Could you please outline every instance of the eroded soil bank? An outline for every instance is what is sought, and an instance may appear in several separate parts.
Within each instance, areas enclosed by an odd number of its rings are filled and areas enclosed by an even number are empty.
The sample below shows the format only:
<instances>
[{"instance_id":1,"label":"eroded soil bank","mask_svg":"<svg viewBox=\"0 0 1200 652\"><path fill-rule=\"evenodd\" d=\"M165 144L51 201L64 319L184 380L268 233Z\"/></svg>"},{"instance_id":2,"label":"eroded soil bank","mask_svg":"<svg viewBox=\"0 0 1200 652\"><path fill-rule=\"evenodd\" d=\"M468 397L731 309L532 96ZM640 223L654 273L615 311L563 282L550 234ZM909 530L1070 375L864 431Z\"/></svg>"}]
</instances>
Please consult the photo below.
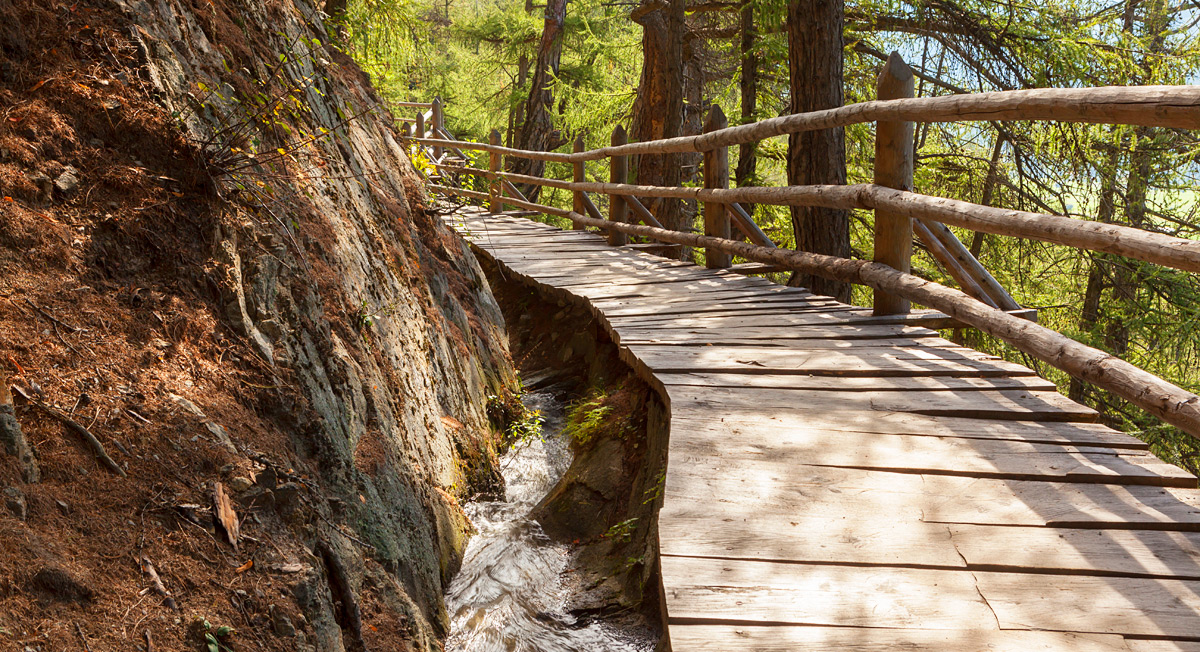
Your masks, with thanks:
<instances>
[{"instance_id":1,"label":"eroded soil bank","mask_svg":"<svg viewBox=\"0 0 1200 652\"><path fill-rule=\"evenodd\" d=\"M618 358L617 347L580 300L558 290L527 284L483 255L481 262L507 323L510 347L528 392L551 396L566 409L559 419L550 418L548 437L560 430L571 455L570 465L530 512L540 536L547 536L570 557L558 579L565 596L561 609L570 616L574 627L585 628L594 623L628 634L637 647L653 649L662 637L656 517L661 500L667 437L667 414L659 396Z\"/></svg>"}]
</instances>

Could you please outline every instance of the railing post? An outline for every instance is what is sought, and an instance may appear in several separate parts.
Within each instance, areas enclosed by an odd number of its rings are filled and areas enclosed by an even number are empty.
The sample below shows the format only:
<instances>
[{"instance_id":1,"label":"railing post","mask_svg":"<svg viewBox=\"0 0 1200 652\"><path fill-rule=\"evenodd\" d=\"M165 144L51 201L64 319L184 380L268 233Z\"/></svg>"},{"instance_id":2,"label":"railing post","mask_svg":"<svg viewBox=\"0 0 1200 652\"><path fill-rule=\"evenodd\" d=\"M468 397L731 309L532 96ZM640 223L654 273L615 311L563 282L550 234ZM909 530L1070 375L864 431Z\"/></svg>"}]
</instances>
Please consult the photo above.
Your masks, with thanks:
<instances>
[{"instance_id":1,"label":"railing post","mask_svg":"<svg viewBox=\"0 0 1200 652\"><path fill-rule=\"evenodd\" d=\"M879 185L907 191L912 191L914 158L913 145L914 126L912 122L878 121L876 130L874 182ZM911 269L912 241L912 218L875 210L875 224L874 261L885 264L901 272L908 273ZM892 52L879 75L877 82L877 98L881 100L911 98L915 95L914 77L910 69L897 52ZM874 294L874 315L904 314L910 311L909 300L875 289Z\"/></svg>"},{"instance_id":2,"label":"railing post","mask_svg":"<svg viewBox=\"0 0 1200 652\"><path fill-rule=\"evenodd\" d=\"M705 188L729 188L728 147L720 147L703 153L703 167ZM724 203L704 202L704 213L705 235L726 239L731 239L731 223L727 207ZM725 128L729 125L727 119L720 107L714 104L703 129L705 133ZM710 248L705 251L706 268L728 268L731 263L731 256L727 253Z\"/></svg>"},{"instance_id":3,"label":"railing post","mask_svg":"<svg viewBox=\"0 0 1200 652\"><path fill-rule=\"evenodd\" d=\"M444 116L442 104L440 98L434 98L432 105L432 137L440 140L441 136L438 130L444 130ZM435 160L440 160L443 153L442 147L434 146L433 153Z\"/></svg>"},{"instance_id":4,"label":"railing post","mask_svg":"<svg viewBox=\"0 0 1200 652\"><path fill-rule=\"evenodd\" d=\"M489 170L491 174L489 178L490 212L494 214L502 212L503 208L500 198L503 193L503 186L499 174L501 169L502 155L498 152L492 150L489 154ZM489 133L489 145L499 146L501 142L501 134L496 128Z\"/></svg>"},{"instance_id":5,"label":"railing post","mask_svg":"<svg viewBox=\"0 0 1200 652\"><path fill-rule=\"evenodd\" d=\"M582 215L586 215L586 210L583 191L573 191L573 211L578 214ZM584 181L584 162L580 161L572 164L573 172L573 181L577 183ZM584 151L584 140L582 134L574 140L573 152L578 153ZM573 230L585 230L586 226L579 223L573 223Z\"/></svg>"},{"instance_id":6,"label":"railing post","mask_svg":"<svg viewBox=\"0 0 1200 652\"><path fill-rule=\"evenodd\" d=\"M628 180L627 156L612 156L610 160L610 182L616 184L626 184ZM629 222L628 216L629 208L624 198L618 195L609 195L610 211L609 219L613 222L625 223ZM610 142L613 147L627 144L627 135L623 126L619 125L614 128ZM628 244L628 234L613 230L608 233L608 243L613 246L622 246Z\"/></svg>"},{"instance_id":7,"label":"railing post","mask_svg":"<svg viewBox=\"0 0 1200 652\"><path fill-rule=\"evenodd\" d=\"M415 131L415 138L422 139L426 138L426 129L424 113L419 107L416 114ZM419 147L424 148L424 144L419 144Z\"/></svg>"}]
</instances>

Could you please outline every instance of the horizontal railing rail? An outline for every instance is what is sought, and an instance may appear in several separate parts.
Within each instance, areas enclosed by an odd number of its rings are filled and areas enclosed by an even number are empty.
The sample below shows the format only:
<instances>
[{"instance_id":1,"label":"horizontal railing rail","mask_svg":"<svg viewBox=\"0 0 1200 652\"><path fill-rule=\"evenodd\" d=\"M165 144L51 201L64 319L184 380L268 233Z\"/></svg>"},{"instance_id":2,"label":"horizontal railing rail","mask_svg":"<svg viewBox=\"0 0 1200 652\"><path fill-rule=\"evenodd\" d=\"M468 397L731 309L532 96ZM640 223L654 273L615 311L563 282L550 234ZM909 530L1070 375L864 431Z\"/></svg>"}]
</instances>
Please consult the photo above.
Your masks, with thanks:
<instances>
[{"instance_id":1,"label":"horizontal railing rail","mask_svg":"<svg viewBox=\"0 0 1200 652\"><path fill-rule=\"evenodd\" d=\"M475 148L521 158L568 163L598 160L615 156L678 153L700 153L722 147L751 143L772 137L878 121L937 122L990 121L1052 121L1200 129L1200 86L1144 86L1068 89L1033 89L961 95L869 101L833 109L783 116L697 135L603 147L576 153L537 152L479 143L473 143ZM461 148L468 144L460 141L451 144Z\"/></svg>"}]
</instances>

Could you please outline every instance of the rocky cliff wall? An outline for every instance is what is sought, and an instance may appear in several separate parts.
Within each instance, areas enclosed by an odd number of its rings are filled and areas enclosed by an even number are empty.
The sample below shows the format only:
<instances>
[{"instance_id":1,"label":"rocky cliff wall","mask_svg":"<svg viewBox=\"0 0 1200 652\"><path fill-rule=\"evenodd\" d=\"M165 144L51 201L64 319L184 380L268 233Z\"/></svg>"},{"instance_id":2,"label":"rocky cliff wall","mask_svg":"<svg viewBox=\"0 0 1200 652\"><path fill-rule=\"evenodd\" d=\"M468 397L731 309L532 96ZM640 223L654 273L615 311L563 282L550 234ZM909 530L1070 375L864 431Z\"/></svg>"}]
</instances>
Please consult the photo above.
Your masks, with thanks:
<instances>
[{"instance_id":1,"label":"rocky cliff wall","mask_svg":"<svg viewBox=\"0 0 1200 652\"><path fill-rule=\"evenodd\" d=\"M17 390L10 410L35 454L36 477L18 456L0 456L8 508L0 511L0 648L14 641L38 650L60 649L84 635L94 650L142 648L189 649L226 624L237 630L221 639L237 650L437 649L447 622L441 591L458 565L469 531L458 501L499 488L488 397L506 395L514 384L498 308L472 255L423 205L422 191L368 78L334 46L318 9L306 0L83 0L73 3L0 0L0 372ZM108 471L70 423L90 430L127 477ZM237 516L222 524L221 493Z\"/></svg>"}]
</instances>

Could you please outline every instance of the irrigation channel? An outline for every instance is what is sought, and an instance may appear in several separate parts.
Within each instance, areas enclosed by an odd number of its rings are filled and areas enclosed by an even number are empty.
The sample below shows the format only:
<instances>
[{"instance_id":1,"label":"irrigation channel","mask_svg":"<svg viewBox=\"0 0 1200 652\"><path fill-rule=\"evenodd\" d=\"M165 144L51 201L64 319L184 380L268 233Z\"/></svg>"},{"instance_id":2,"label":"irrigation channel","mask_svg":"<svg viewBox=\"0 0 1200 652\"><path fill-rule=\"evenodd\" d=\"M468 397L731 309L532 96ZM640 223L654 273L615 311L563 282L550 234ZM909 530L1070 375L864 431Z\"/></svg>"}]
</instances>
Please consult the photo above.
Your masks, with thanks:
<instances>
[{"instance_id":1,"label":"irrigation channel","mask_svg":"<svg viewBox=\"0 0 1200 652\"><path fill-rule=\"evenodd\" d=\"M623 632L602 620L579 619L569 613L569 600L572 589L567 577L571 550L569 545L550 540L530 513L554 487L573 460L563 429L565 406L562 398L550 392L529 392L523 399L527 408L539 411L543 419L542 436L516 442L502 458L502 473L506 483L505 501L477 501L466 506L466 513L478 531L469 543L461 570L448 589L447 604L453 622L446 649L451 652L605 652L610 651L650 652L655 644L642 633Z\"/></svg>"}]
</instances>

